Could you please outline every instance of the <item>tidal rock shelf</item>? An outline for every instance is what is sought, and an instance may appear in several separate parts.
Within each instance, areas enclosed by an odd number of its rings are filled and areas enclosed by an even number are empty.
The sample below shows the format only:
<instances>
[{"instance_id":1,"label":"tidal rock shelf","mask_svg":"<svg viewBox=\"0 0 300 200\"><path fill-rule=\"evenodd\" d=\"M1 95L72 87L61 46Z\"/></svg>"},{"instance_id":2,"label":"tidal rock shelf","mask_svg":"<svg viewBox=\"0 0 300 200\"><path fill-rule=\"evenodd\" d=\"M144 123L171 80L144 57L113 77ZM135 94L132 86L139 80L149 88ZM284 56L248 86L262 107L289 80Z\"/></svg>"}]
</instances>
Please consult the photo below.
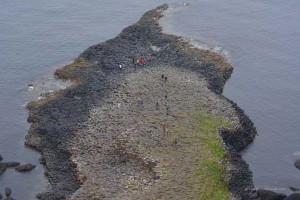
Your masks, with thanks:
<instances>
[{"instance_id":1,"label":"tidal rock shelf","mask_svg":"<svg viewBox=\"0 0 300 200\"><path fill-rule=\"evenodd\" d=\"M233 69L222 57L212 52L196 49L179 37L163 33L158 21L169 6L163 5L148 12L135 24L126 28L115 38L90 47L86 50L72 63L56 71L57 78L70 80L74 82L73 86L49 95L45 98L28 104L29 114L28 121L31 125L25 141L26 145L41 152L41 162L45 168L45 174L52 187L50 191L37 195L41 199L211 199L260 199L252 183L252 175L239 153L244 148L253 141L256 131L252 122L236 104L221 95L225 83ZM135 63L135 58L144 58L145 65Z\"/></svg>"}]
</instances>

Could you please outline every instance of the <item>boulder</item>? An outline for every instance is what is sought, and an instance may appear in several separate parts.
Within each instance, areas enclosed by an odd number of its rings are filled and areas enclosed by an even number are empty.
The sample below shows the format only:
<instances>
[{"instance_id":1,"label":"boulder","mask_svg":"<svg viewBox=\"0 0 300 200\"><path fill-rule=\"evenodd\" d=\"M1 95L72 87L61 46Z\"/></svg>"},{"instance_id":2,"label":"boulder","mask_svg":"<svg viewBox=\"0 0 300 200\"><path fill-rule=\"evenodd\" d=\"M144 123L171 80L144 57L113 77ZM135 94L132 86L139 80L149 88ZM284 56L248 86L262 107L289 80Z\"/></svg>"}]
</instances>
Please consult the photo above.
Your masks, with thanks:
<instances>
[{"instance_id":1,"label":"boulder","mask_svg":"<svg viewBox=\"0 0 300 200\"><path fill-rule=\"evenodd\" d=\"M10 197L11 193L11 189L9 188L7 188L6 187L5 192L6 197Z\"/></svg>"},{"instance_id":2,"label":"boulder","mask_svg":"<svg viewBox=\"0 0 300 200\"><path fill-rule=\"evenodd\" d=\"M26 164L24 165L20 165L15 168L16 171L21 172L25 172L33 170L36 166L31 164Z\"/></svg>"},{"instance_id":3,"label":"boulder","mask_svg":"<svg viewBox=\"0 0 300 200\"><path fill-rule=\"evenodd\" d=\"M296 168L300 169L300 159L299 159L295 161L294 164Z\"/></svg>"},{"instance_id":4,"label":"boulder","mask_svg":"<svg viewBox=\"0 0 300 200\"><path fill-rule=\"evenodd\" d=\"M18 162L7 162L5 163L8 168L13 167L15 167L21 164Z\"/></svg>"},{"instance_id":5,"label":"boulder","mask_svg":"<svg viewBox=\"0 0 300 200\"><path fill-rule=\"evenodd\" d=\"M294 193L290 195L283 200L300 200L300 193Z\"/></svg>"},{"instance_id":6,"label":"boulder","mask_svg":"<svg viewBox=\"0 0 300 200\"><path fill-rule=\"evenodd\" d=\"M284 194L276 193L272 191L260 189L260 190L257 191L258 196L262 199L260 200L282 200L286 198L287 196Z\"/></svg>"},{"instance_id":7,"label":"boulder","mask_svg":"<svg viewBox=\"0 0 300 200\"><path fill-rule=\"evenodd\" d=\"M0 162L3 158L0 153Z\"/></svg>"},{"instance_id":8,"label":"boulder","mask_svg":"<svg viewBox=\"0 0 300 200\"><path fill-rule=\"evenodd\" d=\"M7 167L5 163L0 163L0 176L6 171Z\"/></svg>"},{"instance_id":9,"label":"boulder","mask_svg":"<svg viewBox=\"0 0 300 200\"><path fill-rule=\"evenodd\" d=\"M290 188L290 190L291 190L295 192L295 191L299 191L300 189L298 188L296 188L292 186L288 188Z\"/></svg>"}]
</instances>

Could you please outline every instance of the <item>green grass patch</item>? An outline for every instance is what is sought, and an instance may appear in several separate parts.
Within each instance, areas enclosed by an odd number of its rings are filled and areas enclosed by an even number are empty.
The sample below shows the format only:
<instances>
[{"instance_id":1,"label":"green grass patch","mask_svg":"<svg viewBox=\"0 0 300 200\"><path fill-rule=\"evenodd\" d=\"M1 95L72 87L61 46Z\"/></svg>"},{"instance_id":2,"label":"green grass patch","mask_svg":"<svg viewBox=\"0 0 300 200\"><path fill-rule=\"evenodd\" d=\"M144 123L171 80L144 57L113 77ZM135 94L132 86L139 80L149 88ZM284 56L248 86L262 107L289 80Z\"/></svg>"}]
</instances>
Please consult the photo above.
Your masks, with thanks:
<instances>
[{"instance_id":1,"label":"green grass patch","mask_svg":"<svg viewBox=\"0 0 300 200\"><path fill-rule=\"evenodd\" d=\"M225 160L224 155L227 153L223 146L222 140L217 131L221 127L228 127L229 123L225 120L220 118L212 117L207 114L197 114L194 121L197 130L200 130L198 143L201 147L201 159L199 164L196 169L194 180L189 183L198 185L199 190L198 193L198 199L212 199L221 200L230 199L230 194L228 190L226 181L224 181L224 176L226 172L226 166L223 164Z\"/></svg>"},{"instance_id":2,"label":"green grass patch","mask_svg":"<svg viewBox=\"0 0 300 200\"><path fill-rule=\"evenodd\" d=\"M147 149L147 143L139 146L140 151L147 157L159 162L152 170L160 175L160 179L152 190L153 193L167 195L166 198L172 199L174 194L179 195L181 199L197 199L204 200L208 199L221 200L231 199L231 195L228 189L228 184L223 176L227 173L226 162L226 157L227 153L223 145L221 137L218 133L219 127L228 127L229 123L223 119L210 116L210 115L197 112L182 114L181 119L174 123L174 127L171 132L170 136L166 136L166 134L156 135L156 139L160 138L160 144ZM166 188L170 193L166 194L161 188Z\"/></svg>"},{"instance_id":3,"label":"green grass patch","mask_svg":"<svg viewBox=\"0 0 300 200\"><path fill-rule=\"evenodd\" d=\"M211 153L213 157L220 159L222 159L224 155L224 150L222 146L222 144L220 144L220 141L216 139L211 139L203 138L202 140L204 144L203 148L201 148L207 151L209 151L210 155Z\"/></svg>"}]
</instances>

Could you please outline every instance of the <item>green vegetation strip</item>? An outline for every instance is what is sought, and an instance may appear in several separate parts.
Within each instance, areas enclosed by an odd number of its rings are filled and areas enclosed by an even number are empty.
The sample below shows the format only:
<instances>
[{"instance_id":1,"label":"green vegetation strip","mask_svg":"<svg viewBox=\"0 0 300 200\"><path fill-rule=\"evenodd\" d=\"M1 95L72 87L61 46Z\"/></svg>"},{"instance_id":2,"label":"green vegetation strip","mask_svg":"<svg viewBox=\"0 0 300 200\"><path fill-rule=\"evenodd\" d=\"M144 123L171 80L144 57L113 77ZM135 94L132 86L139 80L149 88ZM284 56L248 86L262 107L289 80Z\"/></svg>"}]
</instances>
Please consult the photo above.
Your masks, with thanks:
<instances>
[{"instance_id":1,"label":"green vegetation strip","mask_svg":"<svg viewBox=\"0 0 300 200\"><path fill-rule=\"evenodd\" d=\"M197 130L200 130L198 141L202 151L200 165L196 170L196 175L194 181L191 183L198 184L203 188L199 194L199 199L229 199L230 197L228 190L226 181L224 180L224 176L226 172L225 159L226 150L225 150L223 145L222 140L218 133L218 128L223 127L228 127L230 124L223 119L217 118L212 117L206 114L199 114L196 118L195 122Z\"/></svg>"},{"instance_id":2,"label":"green vegetation strip","mask_svg":"<svg viewBox=\"0 0 300 200\"><path fill-rule=\"evenodd\" d=\"M210 116L211 115L200 113L189 113L188 115L183 117L176 123L175 127L169 136L165 135L161 136L162 145L152 148L151 152L145 150L144 153L151 158L160 161L158 166L154 170L158 172L161 176L159 186L152 192L159 193L161 188L164 188L164 192L168 197L167 188L172 188L170 191L170 196L175 191L180 191L180 195L190 199L206 199L223 200L230 199L231 196L228 190L226 179L224 177L227 171L226 166L226 159L225 159L227 152L224 147L221 137L218 133L218 129L221 127L228 127L229 123L223 119ZM173 141L179 141L176 143Z\"/></svg>"}]
</instances>

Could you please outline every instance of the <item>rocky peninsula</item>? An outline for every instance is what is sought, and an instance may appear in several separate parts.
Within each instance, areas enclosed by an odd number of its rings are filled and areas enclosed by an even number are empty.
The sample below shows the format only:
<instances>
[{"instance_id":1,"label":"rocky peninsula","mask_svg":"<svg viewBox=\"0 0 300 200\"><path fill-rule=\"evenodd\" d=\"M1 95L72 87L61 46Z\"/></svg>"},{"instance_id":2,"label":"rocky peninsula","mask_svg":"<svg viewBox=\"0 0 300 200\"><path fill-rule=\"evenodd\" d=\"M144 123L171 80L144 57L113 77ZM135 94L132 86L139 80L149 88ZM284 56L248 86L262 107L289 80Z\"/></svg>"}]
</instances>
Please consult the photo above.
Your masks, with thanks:
<instances>
[{"instance_id":1,"label":"rocky peninsula","mask_svg":"<svg viewBox=\"0 0 300 200\"><path fill-rule=\"evenodd\" d=\"M252 182L252 175L239 153L243 149L252 142L256 134L255 126L239 107L221 94L225 83L234 69L220 56L212 52L194 48L180 37L163 33L158 21L168 6L162 5L148 12L135 24L126 28L115 38L90 47L86 50L72 63L56 71L57 78L72 80L74 85L64 90L49 94L43 99L28 103L30 128L26 138L26 145L42 153L40 162L45 166L45 174L52 187L50 191L37 195L39 199L186 199L261 199ZM145 60L145 64L137 63L136 57Z\"/></svg>"}]
</instances>

